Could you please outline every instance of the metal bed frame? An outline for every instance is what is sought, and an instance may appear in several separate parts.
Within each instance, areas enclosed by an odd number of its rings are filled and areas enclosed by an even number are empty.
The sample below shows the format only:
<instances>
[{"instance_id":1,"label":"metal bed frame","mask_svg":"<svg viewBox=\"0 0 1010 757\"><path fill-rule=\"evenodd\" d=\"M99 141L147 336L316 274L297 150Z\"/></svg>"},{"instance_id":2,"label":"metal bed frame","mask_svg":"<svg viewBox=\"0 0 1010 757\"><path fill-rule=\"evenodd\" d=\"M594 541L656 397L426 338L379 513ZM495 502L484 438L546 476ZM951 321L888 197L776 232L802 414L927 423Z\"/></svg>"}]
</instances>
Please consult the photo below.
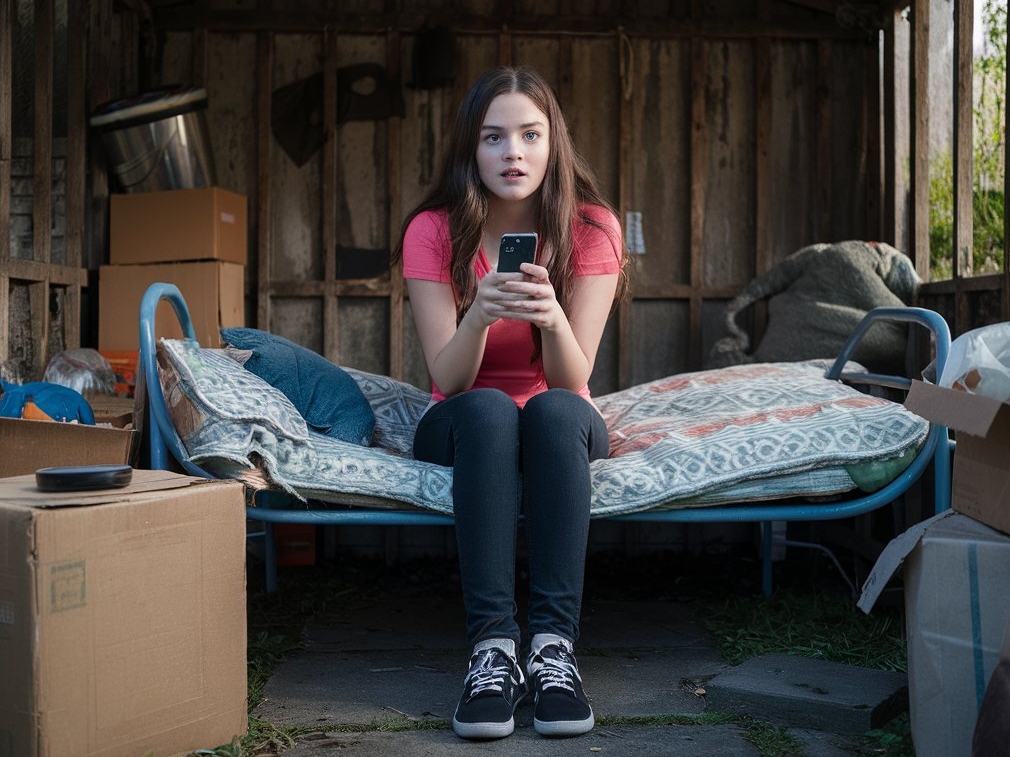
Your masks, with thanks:
<instances>
[{"instance_id":1,"label":"metal bed frame","mask_svg":"<svg viewBox=\"0 0 1010 757\"><path fill-rule=\"evenodd\" d=\"M762 590L767 596L772 591L772 522L777 521L815 521L839 519L864 514L889 504L905 492L933 464L934 501L937 514L949 508L951 487L951 447L946 426L932 425L923 448L908 468L886 486L867 495L832 503L799 501L747 503L603 516L607 520L634 522L674 522L679 523L758 522L762 531ZM156 359L155 313L160 300L167 300L173 308L186 338L196 339L187 305L175 284L154 283L145 291L140 308L140 367L147 394L146 434L149 440L151 469L170 469L170 455L189 475L216 478L188 460L183 445L171 422L157 372ZM267 592L275 591L277 583L276 548L273 531L273 523L295 523L325 525L453 525L451 516L418 510L398 510L356 506L349 509L313 508L311 501L307 507L280 492L258 492L255 506L247 506L247 519L263 523L263 535ZM923 326L931 335L938 376L949 354L950 329L939 314L925 308L878 308L870 312L857 327L826 374L827 379L907 391L912 379L889 375L843 372L863 336L877 321L894 321ZM787 545L821 548L817 545L785 541ZM298 507L286 506L295 501Z\"/></svg>"}]
</instances>

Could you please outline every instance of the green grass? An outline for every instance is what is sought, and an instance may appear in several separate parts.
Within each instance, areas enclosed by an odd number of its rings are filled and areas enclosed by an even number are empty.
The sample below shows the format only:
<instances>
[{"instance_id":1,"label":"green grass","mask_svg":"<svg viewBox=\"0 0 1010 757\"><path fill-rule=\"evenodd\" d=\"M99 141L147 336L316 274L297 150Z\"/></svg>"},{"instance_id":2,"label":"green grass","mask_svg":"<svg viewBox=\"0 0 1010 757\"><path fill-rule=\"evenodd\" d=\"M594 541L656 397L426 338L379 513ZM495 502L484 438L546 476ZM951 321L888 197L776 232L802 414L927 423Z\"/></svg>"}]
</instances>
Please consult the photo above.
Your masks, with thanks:
<instances>
[{"instance_id":1,"label":"green grass","mask_svg":"<svg viewBox=\"0 0 1010 757\"><path fill-rule=\"evenodd\" d=\"M868 616L857 609L845 594L798 594L785 592L768 597L739 597L703 602L696 614L699 621L713 634L723 659L734 665L756 656L771 653L786 653L876 669L906 672L905 641L901 617L895 612L877 612Z\"/></svg>"}]
</instances>

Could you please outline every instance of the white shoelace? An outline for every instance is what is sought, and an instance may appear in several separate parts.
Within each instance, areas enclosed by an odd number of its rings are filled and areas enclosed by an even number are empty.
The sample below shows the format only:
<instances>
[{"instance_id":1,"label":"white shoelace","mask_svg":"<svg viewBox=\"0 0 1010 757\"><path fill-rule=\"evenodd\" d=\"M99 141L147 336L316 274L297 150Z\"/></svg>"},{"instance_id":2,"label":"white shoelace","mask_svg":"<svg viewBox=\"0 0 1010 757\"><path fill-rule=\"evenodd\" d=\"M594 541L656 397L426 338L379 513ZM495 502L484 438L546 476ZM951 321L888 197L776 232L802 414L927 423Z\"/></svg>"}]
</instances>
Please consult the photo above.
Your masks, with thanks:
<instances>
[{"instance_id":1,"label":"white shoelace","mask_svg":"<svg viewBox=\"0 0 1010 757\"><path fill-rule=\"evenodd\" d=\"M554 688L561 688L575 693L574 680L578 674L575 665L567 661L541 657L542 665L536 673L543 689Z\"/></svg>"},{"instance_id":2,"label":"white shoelace","mask_svg":"<svg viewBox=\"0 0 1010 757\"><path fill-rule=\"evenodd\" d=\"M493 656L502 653L496 649L488 649L482 651L478 662L469 675L471 689L470 696L472 697L489 690L498 692L502 692L504 679L510 673L506 664L492 665Z\"/></svg>"}]
</instances>

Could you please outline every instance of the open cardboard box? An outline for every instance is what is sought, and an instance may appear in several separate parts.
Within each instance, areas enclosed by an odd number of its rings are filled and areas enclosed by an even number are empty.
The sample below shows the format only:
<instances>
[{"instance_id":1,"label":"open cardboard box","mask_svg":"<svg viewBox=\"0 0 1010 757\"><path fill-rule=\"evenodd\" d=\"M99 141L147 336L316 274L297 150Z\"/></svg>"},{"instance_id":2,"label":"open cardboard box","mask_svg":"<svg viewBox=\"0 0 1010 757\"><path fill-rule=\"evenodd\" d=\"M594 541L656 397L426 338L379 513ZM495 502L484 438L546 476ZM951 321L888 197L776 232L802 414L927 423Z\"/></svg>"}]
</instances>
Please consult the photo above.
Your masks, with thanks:
<instances>
[{"instance_id":1,"label":"open cardboard box","mask_svg":"<svg viewBox=\"0 0 1010 757\"><path fill-rule=\"evenodd\" d=\"M65 493L39 492L33 475L0 479L0 753L14 757L123 757L127 755L168 757L227 744L247 730L245 566L245 516L243 486L236 481L213 481L166 472L135 470L132 483L125 488Z\"/></svg>"},{"instance_id":2,"label":"open cardboard box","mask_svg":"<svg viewBox=\"0 0 1010 757\"><path fill-rule=\"evenodd\" d=\"M956 446L953 465L952 504L953 509L1010 535L1010 406L996 399L915 381L905 401L906 408L933 422L943 424L955 430Z\"/></svg>"},{"instance_id":3,"label":"open cardboard box","mask_svg":"<svg viewBox=\"0 0 1010 757\"><path fill-rule=\"evenodd\" d=\"M986 686L998 662L1010 615L1010 537L951 509L910 528L887 545L865 583L858 606L868 613L892 576L902 567L907 637L910 722L916 757L972 757L972 737Z\"/></svg>"},{"instance_id":4,"label":"open cardboard box","mask_svg":"<svg viewBox=\"0 0 1010 757\"><path fill-rule=\"evenodd\" d=\"M85 465L114 464L121 465L133 462L138 434L132 426L124 428L9 418L0 418L0 478L33 473L40 468Z\"/></svg>"}]
</instances>

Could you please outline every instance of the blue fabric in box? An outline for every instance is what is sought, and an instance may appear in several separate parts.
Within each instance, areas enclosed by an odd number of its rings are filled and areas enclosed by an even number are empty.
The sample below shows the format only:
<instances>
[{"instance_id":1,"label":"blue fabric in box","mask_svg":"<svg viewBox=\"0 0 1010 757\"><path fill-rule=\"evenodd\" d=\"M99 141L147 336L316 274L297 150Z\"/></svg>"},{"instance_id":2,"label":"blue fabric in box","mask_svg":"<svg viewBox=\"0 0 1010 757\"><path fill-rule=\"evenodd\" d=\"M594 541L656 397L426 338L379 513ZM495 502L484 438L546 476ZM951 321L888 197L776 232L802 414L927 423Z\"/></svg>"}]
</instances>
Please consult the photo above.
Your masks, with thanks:
<instances>
[{"instance_id":1,"label":"blue fabric in box","mask_svg":"<svg viewBox=\"0 0 1010 757\"><path fill-rule=\"evenodd\" d=\"M223 328L220 332L224 342L234 347L253 352L244 367L276 388L291 400L312 430L344 441L365 445L370 443L375 423L373 410L356 382L346 371L314 352L282 337L253 328Z\"/></svg>"}]
</instances>

